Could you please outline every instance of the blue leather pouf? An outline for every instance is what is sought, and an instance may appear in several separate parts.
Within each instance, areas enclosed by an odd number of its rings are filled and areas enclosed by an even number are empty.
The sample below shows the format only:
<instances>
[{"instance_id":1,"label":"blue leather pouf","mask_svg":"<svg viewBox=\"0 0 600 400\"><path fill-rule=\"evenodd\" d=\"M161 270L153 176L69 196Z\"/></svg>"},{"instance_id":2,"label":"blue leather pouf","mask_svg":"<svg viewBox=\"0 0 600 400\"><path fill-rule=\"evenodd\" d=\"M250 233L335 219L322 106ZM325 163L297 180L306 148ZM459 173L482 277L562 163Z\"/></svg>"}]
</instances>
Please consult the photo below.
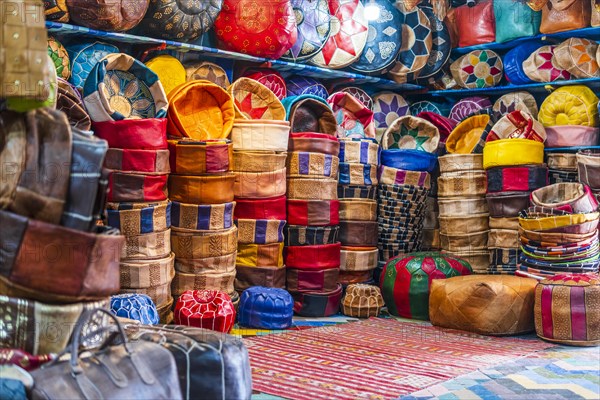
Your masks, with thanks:
<instances>
[{"instance_id":1,"label":"blue leather pouf","mask_svg":"<svg viewBox=\"0 0 600 400\"><path fill-rule=\"evenodd\" d=\"M111 312L118 317L126 318L139 321L145 325L151 325L158 324L159 320L157 309L150 297L144 294L120 294L111 297Z\"/></svg>"},{"instance_id":2,"label":"blue leather pouf","mask_svg":"<svg viewBox=\"0 0 600 400\"><path fill-rule=\"evenodd\" d=\"M238 314L238 323L243 326L260 329L284 329L288 328L292 325L293 309L293 298L286 290L277 288L270 288L258 286L254 286L244 291L241 296Z\"/></svg>"}]
</instances>

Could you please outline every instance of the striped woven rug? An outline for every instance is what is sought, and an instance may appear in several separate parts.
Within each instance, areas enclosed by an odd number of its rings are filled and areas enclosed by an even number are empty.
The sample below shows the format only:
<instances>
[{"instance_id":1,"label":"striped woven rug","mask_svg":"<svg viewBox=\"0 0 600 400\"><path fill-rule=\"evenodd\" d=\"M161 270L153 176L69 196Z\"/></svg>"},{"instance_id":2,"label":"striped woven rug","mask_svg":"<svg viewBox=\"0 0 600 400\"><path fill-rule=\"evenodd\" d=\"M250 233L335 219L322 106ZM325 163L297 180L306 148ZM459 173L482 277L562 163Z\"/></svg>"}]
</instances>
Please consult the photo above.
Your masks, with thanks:
<instances>
[{"instance_id":1,"label":"striped woven rug","mask_svg":"<svg viewBox=\"0 0 600 400\"><path fill-rule=\"evenodd\" d=\"M424 324L377 318L347 324L245 339L250 355L254 391L292 399L306 400L327 399L392 399L476 370L500 364L552 346L542 341L487 337L458 331L444 330Z\"/></svg>"}]
</instances>

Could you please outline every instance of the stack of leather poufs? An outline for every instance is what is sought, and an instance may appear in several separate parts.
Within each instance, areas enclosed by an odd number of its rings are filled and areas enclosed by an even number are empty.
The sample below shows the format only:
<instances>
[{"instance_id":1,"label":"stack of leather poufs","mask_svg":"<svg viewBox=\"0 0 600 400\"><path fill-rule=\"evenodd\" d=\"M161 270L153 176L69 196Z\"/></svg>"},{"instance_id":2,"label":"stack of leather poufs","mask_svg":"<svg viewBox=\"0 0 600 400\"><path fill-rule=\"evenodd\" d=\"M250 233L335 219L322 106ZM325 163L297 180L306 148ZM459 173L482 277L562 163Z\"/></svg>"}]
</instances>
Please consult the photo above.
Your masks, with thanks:
<instances>
[{"instance_id":1,"label":"stack of leather poufs","mask_svg":"<svg viewBox=\"0 0 600 400\"><path fill-rule=\"evenodd\" d=\"M398 255L421 250L422 232L426 209L426 201L430 186L430 173L435 169L437 162L437 150L439 142L439 131L433 124L421 118L409 116L404 116L394 121L383 135L381 143L381 164L379 175L378 223L379 227L379 270L390 259Z\"/></svg>"},{"instance_id":2,"label":"stack of leather poufs","mask_svg":"<svg viewBox=\"0 0 600 400\"><path fill-rule=\"evenodd\" d=\"M488 241L488 247L490 251L490 264L488 272L492 274L514 274L517 269L518 261L520 255L518 235L518 213L528 205L528 198L531 192L548 184L548 169L536 153L531 153L532 158L524 164L520 162L514 165L509 159L500 160L500 165L486 169L487 181L487 196L490 213L490 229ZM497 140L506 139L523 139L543 143L546 137L545 129L534 117L526 112L517 110L507 114L498 120L488 135L486 146ZM510 201L515 201L515 207L509 207ZM488 151L484 147L484 155Z\"/></svg>"},{"instance_id":3,"label":"stack of leather poufs","mask_svg":"<svg viewBox=\"0 0 600 400\"><path fill-rule=\"evenodd\" d=\"M343 288L337 283L340 265L340 245L338 238L339 211L337 170L340 145L336 136L336 121L331 110L323 99L308 94L283 100L291 126L288 155L287 206L288 225L286 229L286 242L285 257L287 268L287 288L294 298L294 312L302 316L319 317L328 316L338 312Z\"/></svg>"},{"instance_id":4,"label":"stack of leather poufs","mask_svg":"<svg viewBox=\"0 0 600 400\"><path fill-rule=\"evenodd\" d=\"M139 293L148 295L156 305L162 322L171 322L171 281L173 277L173 257L170 238L170 204L167 198L167 180L170 169L169 165L166 135L166 118L167 100L157 76L140 62L125 54L110 54L95 65L87 77L83 89L84 101L92 122L95 135L107 140L110 148L107 154L104 165L110 171L106 210L108 224L120 229L127 239L121 261L121 293ZM130 77L129 87L152 88L127 97L118 94L126 88L113 87L110 91L100 89L105 76L115 76L123 73ZM129 64L128 70L122 70ZM110 103L112 108L106 107Z\"/></svg>"},{"instance_id":5,"label":"stack of leather poufs","mask_svg":"<svg viewBox=\"0 0 600 400\"><path fill-rule=\"evenodd\" d=\"M520 241L522 253L520 257L520 271L524 274L540 276L556 275L562 273L577 273L598 272L600 261L600 249L598 239L598 227L599 219L598 202L587 185L576 183L558 183L534 191L531 195L532 206L521 212L519 219L520 229Z\"/></svg>"},{"instance_id":6,"label":"stack of leather poufs","mask_svg":"<svg viewBox=\"0 0 600 400\"><path fill-rule=\"evenodd\" d=\"M340 233L341 251L340 274L338 281L344 286L351 284L372 282L373 272L378 264L378 241L377 200L346 196L340 199ZM339 192L350 186L363 188L367 192L371 190L377 191L378 176L379 146L374 138L340 138L340 157ZM360 192L356 190L356 194L360 196Z\"/></svg>"},{"instance_id":7,"label":"stack of leather poufs","mask_svg":"<svg viewBox=\"0 0 600 400\"><path fill-rule=\"evenodd\" d=\"M119 291L119 261L125 240L116 229L98 225L106 192L106 182L102 183L101 170L107 147L106 142L92 136L90 132L82 132L71 128L64 113L48 108L44 108L22 113L0 111L0 163L11 171L2 174L2 190L0 194L0 247L3 253L0 262L0 349L19 349L34 355L44 355L61 352L65 348L81 313L99 307L108 308L110 296ZM107 322L103 318L94 318L91 326L83 327L86 331L103 326Z\"/></svg>"},{"instance_id":8,"label":"stack of leather poufs","mask_svg":"<svg viewBox=\"0 0 600 400\"><path fill-rule=\"evenodd\" d=\"M438 181L438 195L441 249L455 256L468 261L475 273L487 273L489 264L489 256L487 247L489 228L489 217L488 208L485 200L486 186L486 177L482 164L483 156L479 154L448 154L439 158L441 175Z\"/></svg>"},{"instance_id":9,"label":"stack of leather poufs","mask_svg":"<svg viewBox=\"0 0 600 400\"><path fill-rule=\"evenodd\" d=\"M589 186L599 202L600 202L600 151L596 150L581 150L576 155L578 175L579 182L583 183Z\"/></svg>"},{"instance_id":10,"label":"stack of leather poufs","mask_svg":"<svg viewBox=\"0 0 600 400\"><path fill-rule=\"evenodd\" d=\"M551 152L546 153L546 163L548 167L549 182L550 184L566 182L577 182L579 178L578 177L577 158L575 153Z\"/></svg>"},{"instance_id":11,"label":"stack of leather poufs","mask_svg":"<svg viewBox=\"0 0 600 400\"><path fill-rule=\"evenodd\" d=\"M175 275L172 286L175 302L187 290L207 290L220 291L232 297L234 301L239 298L234 290L235 264L237 249L237 228L232 224L235 204L233 191L235 176L232 172L232 143L226 139L230 134L234 118L234 107L232 98L222 87L208 81L196 80L179 85L169 93L169 105L168 126L171 169L169 180L169 194L172 201L171 219L173 225L171 239L175 256Z\"/></svg>"},{"instance_id":12,"label":"stack of leather poufs","mask_svg":"<svg viewBox=\"0 0 600 400\"><path fill-rule=\"evenodd\" d=\"M290 128L289 123L285 119L285 110L275 94L259 82L246 78L240 78L229 87L236 105L236 117L232 133L234 152L234 170L236 178L234 189L236 201L244 204L243 211L235 215L238 228L238 252L236 264L237 272L235 288L239 293L253 286L285 288L285 268L283 256L284 241L283 230L286 223L284 208L286 189L286 153ZM260 114L257 110L267 110ZM250 208L257 212L247 212ZM271 203L279 204L272 208Z\"/></svg>"}]
</instances>

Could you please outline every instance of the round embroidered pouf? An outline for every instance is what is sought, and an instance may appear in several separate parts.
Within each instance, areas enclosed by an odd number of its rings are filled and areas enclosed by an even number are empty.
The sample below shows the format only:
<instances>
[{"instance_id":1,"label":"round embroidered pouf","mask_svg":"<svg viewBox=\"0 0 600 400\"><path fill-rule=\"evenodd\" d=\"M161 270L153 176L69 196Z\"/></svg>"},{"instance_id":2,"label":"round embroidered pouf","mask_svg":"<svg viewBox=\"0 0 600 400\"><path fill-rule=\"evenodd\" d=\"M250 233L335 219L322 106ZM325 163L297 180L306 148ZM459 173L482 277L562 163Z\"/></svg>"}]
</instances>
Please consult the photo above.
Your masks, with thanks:
<instances>
[{"instance_id":1,"label":"round embroidered pouf","mask_svg":"<svg viewBox=\"0 0 600 400\"><path fill-rule=\"evenodd\" d=\"M115 295L111 297L111 312L118 317L139 321L143 324L148 325L159 324L159 315L156 306L149 296L142 294L128 294Z\"/></svg>"},{"instance_id":2,"label":"round embroidered pouf","mask_svg":"<svg viewBox=\"0 0 600 400\"><path fill-rule=\"evenodd\" d=\"M239 324L243 326L260 329L284 329L288 328L292 325L293 309L293 299L289 293L284 289L255 286L249 288L243 292L240 299L239 312Z\"/></svg>"},{"instance_id":3,"label":"round embroidered pouf","mask_svg":"<svg viewBox=\"0 0 600 400\"><path fill-rule=\"evenodd\" d=\"M535 291L535 302L534 309L536 334L542 339L563 344L581 346L595 346L600 345L600 277L596 274L561 274L550 277L537 284Z\"/></svg>"},{"instance_id":4,"label":"round embroidered pouf","mask_svg":"<svg viewBox=\"0 0 600 400\"><path fill-rule=\"evenodd\" d=\"M179 325L183 325L197 327L227 333L231 330L235 322L236 312L232 301L229 295L223 292L215 290L186 290L178 299L175 307L174 316L174 322Z\"/></svg>"},{"instance_id":5,"label":"round embroidered pouf","mask_svg":"<svg viewBox=\"0 0 600 400\"><path fill-rule=\"evenodd\" d=\"M380 289L376 286L365 284L351 284L347 286L344 297L341 304L342 312L343 314L351 317L366 318L378 316L384 304Z\"/></svg>"},{"instance_id":6,"label":"round embroidered pouf","mask_svg":"<svg viewBox=\"0 0 600 400\"><path fill-rule=\"evenodd\" d=\"M393 257L385 266L380 279L380 285L383 298L390 314L407 318L429 320L429 294L431 281L435 279L444 279L456 276L469 275L473 272L468 262L458 258L436 252L418 252L403 256Z\"/></svg>"}]
</instances>

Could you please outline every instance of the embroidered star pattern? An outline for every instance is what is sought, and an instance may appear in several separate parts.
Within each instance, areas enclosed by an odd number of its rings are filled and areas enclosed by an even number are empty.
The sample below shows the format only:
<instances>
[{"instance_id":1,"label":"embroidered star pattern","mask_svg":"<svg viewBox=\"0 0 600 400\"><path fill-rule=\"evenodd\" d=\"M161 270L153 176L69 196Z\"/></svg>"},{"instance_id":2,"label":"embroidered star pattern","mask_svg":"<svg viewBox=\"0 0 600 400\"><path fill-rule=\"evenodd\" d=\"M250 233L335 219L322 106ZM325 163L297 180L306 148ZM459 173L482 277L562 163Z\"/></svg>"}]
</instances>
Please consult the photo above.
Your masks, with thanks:
<instances>
[{"instance_id":1,"label":"embroidered star pattern","mask_svg":"<svg viewBox=\"0 0 600 400\"><path fill-rule=\"evenodd\" d=\"M254 107L252 103L252 94L248 94L240 103L237 99L235 101L236 105L241 112L245 114L251 119L262 119L269 107Z\"/></svg>"},{"instance_id":2,"label":"embroidered star pattern","mask_svg":"<svg viewBox=\"0 0 600 400\"><path fill-rule=\"evenodd\" d=\"M353 17L359 5L362 7L358 0L352 0L339 5L335 15L339 21L340 28L338 33L332 36L325 45L322 52L326 65L330 63L338 49L343 51L353 56L357 56L356 51L352 38L353 36L368 30L368 26L363 25ZM331 3L339 3L333 1L329 4L331 10Z\"/></svg>"}]
</instances>

